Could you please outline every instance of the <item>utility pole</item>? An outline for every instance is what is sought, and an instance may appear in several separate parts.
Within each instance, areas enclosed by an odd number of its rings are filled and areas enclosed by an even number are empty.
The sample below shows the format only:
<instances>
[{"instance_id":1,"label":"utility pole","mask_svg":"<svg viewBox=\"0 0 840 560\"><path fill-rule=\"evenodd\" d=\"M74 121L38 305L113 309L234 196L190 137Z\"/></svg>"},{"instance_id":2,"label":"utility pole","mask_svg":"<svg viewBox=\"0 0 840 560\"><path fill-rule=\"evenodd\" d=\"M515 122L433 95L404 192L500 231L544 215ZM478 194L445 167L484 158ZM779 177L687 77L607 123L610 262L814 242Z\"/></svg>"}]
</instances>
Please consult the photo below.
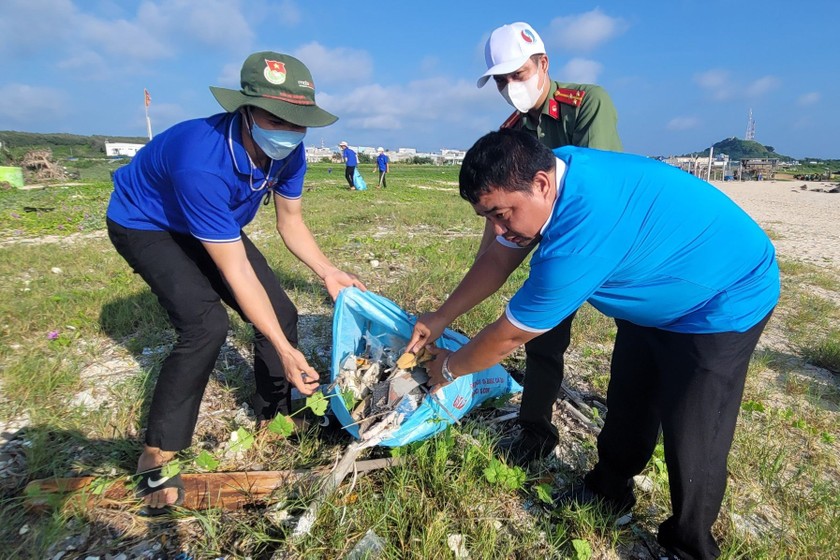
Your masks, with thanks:
<instances>
[{"instance_id":1,"label":"utility pole","mask_svg":"<svg viewBox=\"0 0 840 560\"><path fill-rule=\"evenodd\" d=\"M714 150L713 146L711 147L710 147L707 170L706 179L707 183L710 179L711 170L713 159L713 150Z\"/></svg>"}]
</instances>

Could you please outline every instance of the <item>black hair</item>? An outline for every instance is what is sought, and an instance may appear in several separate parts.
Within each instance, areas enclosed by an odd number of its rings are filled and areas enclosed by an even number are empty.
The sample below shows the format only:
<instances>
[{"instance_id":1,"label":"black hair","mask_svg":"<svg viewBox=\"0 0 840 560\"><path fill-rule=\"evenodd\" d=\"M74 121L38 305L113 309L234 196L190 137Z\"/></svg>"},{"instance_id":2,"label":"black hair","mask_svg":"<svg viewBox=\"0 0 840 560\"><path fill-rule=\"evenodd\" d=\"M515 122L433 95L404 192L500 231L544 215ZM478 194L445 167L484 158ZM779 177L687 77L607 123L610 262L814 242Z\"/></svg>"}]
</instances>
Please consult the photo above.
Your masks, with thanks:
<instances>
[{"instance_id":1,"label":"black hair","mask_svg":"<svg viewBox=\"0 0 840 560\"><path fill-rule=\"evenodd\" d=\"M530 191L533 180L538 171L549 171L555 167L555 157L551 150L542 144L532 135L525 132L509 129L503 129L487 134L479 139L466 153L459 175L459 187L461 197L475 205L481 196L494 189L498 189L510 192L519 191Z\"/></svg>"}]
</instances>

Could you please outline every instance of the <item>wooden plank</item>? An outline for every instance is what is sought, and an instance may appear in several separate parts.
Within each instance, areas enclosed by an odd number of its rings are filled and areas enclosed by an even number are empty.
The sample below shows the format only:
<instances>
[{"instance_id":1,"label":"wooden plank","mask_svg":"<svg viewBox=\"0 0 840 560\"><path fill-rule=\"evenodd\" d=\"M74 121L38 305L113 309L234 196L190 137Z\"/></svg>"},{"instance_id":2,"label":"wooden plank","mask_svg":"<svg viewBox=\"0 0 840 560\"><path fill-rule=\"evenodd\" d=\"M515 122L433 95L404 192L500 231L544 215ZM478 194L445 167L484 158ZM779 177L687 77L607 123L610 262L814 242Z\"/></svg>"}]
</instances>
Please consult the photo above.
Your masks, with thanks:
<instances>
[{"instance_id":1,"label":"wooden plank","mask_svg":"<svg viewBox=\"0 0 840 560\"><path fill-rule=\"evenodd\" d=\"M280 486L298 483L309 477L317 476L317 472L310 470L292 470L288 471L264 471L209 473L182 473L185 490L185 499L183 507L190 509L222 508L232 510L260 501L270 495ZM87 476L85 477L41 479L31 482L25 487L26 506L32 509L41 510L70 502L86 507L124 507L133 503L139 505L141 501L134 497L134 490L126 487L127 478L104 482L106 487L102 488L101 478ZM102 489L99 494L94 493L95 488Z\"/></svg>"},{"instance_id":2,"label":"wooden plank","mask_svg":"<svg viewBox=\"0 0 840 560\"><path fill-rule=\"evenodd\" d=\"M197 510L215 508L234 510L263 501L281 486L296 484L310 484L321 480L325 473L329 473L328 466L309 470L248 471L213 473L182 473L185 490L184 508ZM45 510L57 506L71 504L87 508L96 507L113 508L139 506L141 501L135 498L133 490L126 487L127 477L109 481L99 477L84 476L69 478L51 478L32 481L27 486L25 492L25 506L33 510ZM400 462L399 457L357 461L352 467L358 472L366 472L390 467ZM97 494L95 489L102 490Z\"/></svg>"}]
</instances>

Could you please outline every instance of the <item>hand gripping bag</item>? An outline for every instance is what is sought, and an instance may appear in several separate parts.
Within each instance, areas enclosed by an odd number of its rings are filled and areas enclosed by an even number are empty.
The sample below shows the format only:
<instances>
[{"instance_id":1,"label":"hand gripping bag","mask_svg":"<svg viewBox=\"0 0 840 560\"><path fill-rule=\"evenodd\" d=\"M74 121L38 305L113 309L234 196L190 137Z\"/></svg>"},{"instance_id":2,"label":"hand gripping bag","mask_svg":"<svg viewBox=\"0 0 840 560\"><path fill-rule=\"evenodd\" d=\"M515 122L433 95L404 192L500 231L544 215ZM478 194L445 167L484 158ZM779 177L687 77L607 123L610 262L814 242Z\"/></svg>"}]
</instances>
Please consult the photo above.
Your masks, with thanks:
<instances>
[{"instance_id":1,"label":"hand gripping bag","mask_svg":"<svg viewBox=\"0 0 840 560\"><path fill-rule=\"evenodd\" d=\"M397 353L402 351L410 338L416 318L410 316L392 301L369 291L365 292L353 287L342 289L337 299L333 320L331 366L331 381L335 380L340 371L340 362L350 354L361 355L368 348L374 361L378 361L385 348ZM521 387L500 364L485 370L460 377L437 392L434 398L426 394L418 407L405 418L399 427L376 442L379 446L396 447L424 439L442 430L486 400L521 391ZM332 411L345 429L358 440L359 430L342 398L337 396L329 399ZM435 345L450 350L456 350L468 342L468 338L447 328ZM339 391L337 386L332 393Z\"/></svg>"}]
</instances>

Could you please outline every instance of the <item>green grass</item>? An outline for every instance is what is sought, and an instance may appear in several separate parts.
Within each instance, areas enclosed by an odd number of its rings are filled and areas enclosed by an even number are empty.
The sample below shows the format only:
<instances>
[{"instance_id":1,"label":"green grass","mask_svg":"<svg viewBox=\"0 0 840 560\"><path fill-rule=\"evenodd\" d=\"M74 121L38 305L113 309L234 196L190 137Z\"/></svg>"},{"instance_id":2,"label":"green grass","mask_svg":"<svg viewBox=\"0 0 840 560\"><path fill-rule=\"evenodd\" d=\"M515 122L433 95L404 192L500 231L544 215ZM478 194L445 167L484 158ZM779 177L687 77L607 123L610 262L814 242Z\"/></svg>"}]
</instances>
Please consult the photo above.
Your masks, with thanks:
<instances>
[{"instance_id":1,"label":"green grass","mask_svg":"<svg viewBox=\"0 0 840 560\"><path fill-rule=\"evenodd\" d=\"M545 509L537 505L536 484L548 484L555 492L584 472L596 457L594 438L569 422L567 462L530 474L522 486L514 490L490 483L483 472L496 456L493 446L500 433L481 414L433 439L401 449L402 465L349 480L323 505L310 536L295 542L285 516L299 513L312 500L312 488L282 487L268 506L235 512L210 511L181 513L173 521L140 525L130 510L81 509L67 504L45 514L22 509L24 484L38 478L84 473L112 479L133 472L148 399L161 362L174 338L168 322L148 289L113 250L104 231L104 214L111 188L106 181L28 191L0 191L0 417L26 424L23 471L0 482L0 548L10 558L53 558L66 538L90 532L78 554L100 556L125 551L145 540L161 543L172 556L182 550L197 558L267 558L279 550L288 558L343 558L370 528L385 541L384 558L452 558L446 539L461 534L472 558L586 558L632 557L645 551L671 507L660 449L644 473L654 488L640 495L634 521L622 527L598 510ZM758 352L752 362L730 463L730 483L716 531L726 558L825 558L840 555L838 377L814 372L807 364L835 370L840 366L840 310L831 295L840 285L840 272L782 260L783 297L769 329L784 339L784 347ZM315 164L306 175L303 215L325 253L339 266L358 274L370 288L415 313L434 309L447 297L472 262L483 224L457 193L457 168L393 165L387 190L347 191L341 165ZM238 317L232 317L232 329L204 399L214 405L200 421L192 447L180 455L189 471L199 468L190 461L205 449L221 460L218 470L328 468L349 441L341 434L305 434L298 444L259 433L252 447L236 456L224 454L231 432L243 426L234 414L251 389L250 331ZM285 249L274 229L272 210L265 208L247 230L282 280L302 316L314 322L313 335L328 342L330 322L326 293L316 278ZM613 321L584 305L575 320L568 382L572 385L604 396L615 329ZM457 321L454 327L471 336L500 315L506 302L528 274L524 265L503 290ZM735 527L735 515L755 523L764 519L770 526L754 536ZM309 359L324 369L323 344L302 340ZM520 350L504 363L511 370L524 367ZM99 399L97 406L85 406L78 396L87 392ZM361 169L371 183L373 165ZM118 364L110 370L95 369L105 363Z\"/></svg>"}]
</instances>

